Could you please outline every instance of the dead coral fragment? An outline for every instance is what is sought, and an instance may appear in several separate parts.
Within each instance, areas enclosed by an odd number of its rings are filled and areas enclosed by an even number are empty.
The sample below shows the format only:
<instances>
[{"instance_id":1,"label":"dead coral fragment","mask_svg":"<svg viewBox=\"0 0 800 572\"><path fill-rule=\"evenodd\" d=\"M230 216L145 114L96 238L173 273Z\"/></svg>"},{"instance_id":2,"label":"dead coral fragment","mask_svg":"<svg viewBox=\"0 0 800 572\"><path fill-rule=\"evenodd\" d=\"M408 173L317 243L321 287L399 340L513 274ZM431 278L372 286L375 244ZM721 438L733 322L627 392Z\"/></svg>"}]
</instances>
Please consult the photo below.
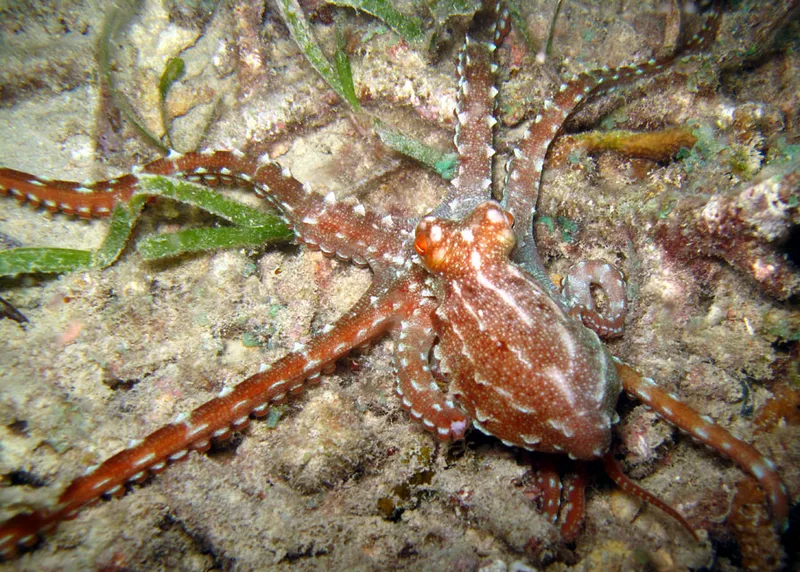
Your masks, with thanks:
<instances>
[{"instance_id":1,"label":"dead coral fragment","mask_svg":"<svg viewBox=\"0 0 800 572\"><path fill-rule=\"evenodd\" d=\"M641 158L659 162L667 162L677 155L681 149L691 149L697 141L697 137L689 130L684 128L669 128L658 131L640 133L621 130L614 130L606 132L596 131L569 136L560 137L551 154L557 166L576 149L582 149L591 154L607 151L614 151L619 152L629 157Z\"/></svg>"},{"instance_id":2,"label":"dead coral fragment","mask_svg":"<svg viewBox=\"0 0 800 572\"><path fill-rule=\"evenodd\" d=\"M720 257L750 276L768 292L783 300L800 291L800 274L796 266L786 257L779 247L789 239L792 226L800 223L800 157L791 162L765 169L758 178L744 187L727 194L713 195L709 197L688 197L680 200L672 212L656 229L656 237L673 256L688 258L701 254Z\"/></svg>"}]
</instances>

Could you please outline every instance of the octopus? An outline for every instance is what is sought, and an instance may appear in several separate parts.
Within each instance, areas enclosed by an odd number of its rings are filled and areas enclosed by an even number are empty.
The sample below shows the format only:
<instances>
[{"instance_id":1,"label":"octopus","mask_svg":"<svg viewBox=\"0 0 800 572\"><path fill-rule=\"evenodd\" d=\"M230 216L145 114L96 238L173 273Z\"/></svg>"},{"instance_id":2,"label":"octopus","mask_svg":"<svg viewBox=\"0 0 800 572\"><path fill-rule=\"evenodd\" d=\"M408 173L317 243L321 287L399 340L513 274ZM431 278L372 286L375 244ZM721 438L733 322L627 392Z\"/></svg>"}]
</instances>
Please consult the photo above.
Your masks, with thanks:
<instances>
[{"instance_id":1,"label":"octopus","mask_svg":"<svg viewBox=\"0 0 800 572\"><path fill-rule=\"evenodd\" d=\"M440 204L423 217L396 216L329 192L322 195L273 158L229 151L174 153L138 168L134 173L92 184L52 180L7 168L0 169L0 192L36 206L86 218L107 216L119 202L129 201L144 177L177 177L196 183L250 188L279 212L303 247L371 270L372 282L349 309L306 339L294 342L291 351L238 383L223 386L217 396L124 448L73 480L50 506L23 511L0 525L0 555L7 560L38 544L64 521L91 514L90 505L114 497L188 459L247 430L251 420L264 417L319 382L353 351L385 338L392 349L396 400L410 418L441 442L460 442L477 432L515 449L545 455L537 474L545 500L542 510L564 543L576 542L585 519L587 466L596 460L623 490L644 499L677 520L696 540L696 530L681 513L625 476L612 447L613 428L620 420L616 409L622 392L646 405L661 418L732 460L759 483L778 531L787 523L790 499L773 461L612 354L601 339L622 336L628 308L623 274L612 265L595 259L578 263L566 274L559 290L545 268L534 237L534 222L547 155L568 120L588 101L613 92L627 83L669 70L674 56L655 57L641 64L584 72L560 83L531 116L529 126L513 148L503 177L493 175L496 54L509 32L508 18L501 5L490 40L468 39L459 54L455 144L459 169ZM716 15L712 14L682 53L702 50L713 37ZM563 457L574 461L563 484L551 460ZM300 549L298 558L335 549ZM471 491L455 496L468 505Z\"/></svg>"}]
</instances>

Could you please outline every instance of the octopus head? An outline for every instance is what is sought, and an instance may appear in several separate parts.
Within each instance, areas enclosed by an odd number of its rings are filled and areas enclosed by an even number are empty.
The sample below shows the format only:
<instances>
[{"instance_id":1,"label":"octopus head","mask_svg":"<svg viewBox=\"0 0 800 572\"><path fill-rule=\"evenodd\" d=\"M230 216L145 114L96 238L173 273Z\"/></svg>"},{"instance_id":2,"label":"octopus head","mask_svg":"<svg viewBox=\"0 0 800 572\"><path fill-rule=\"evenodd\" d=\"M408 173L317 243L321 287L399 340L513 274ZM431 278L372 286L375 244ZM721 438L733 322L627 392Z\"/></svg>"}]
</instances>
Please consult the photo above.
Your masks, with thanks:
<instances>
[{"instance_id":1,"label":"octopus head","mask_svg":"<svg viewBox=\"0 0 800 572\"><path fill-rule=\"evenodd\" d=\"M473 272L484 263L505 263L515 243L512 215L503 209L494 201L487 201L478 206L469 215L458 221L438 218L431 215L425 217L417 224L414 246L426 268L435 274L456 276L460 274Z\"/></svg>"}]
</instances>

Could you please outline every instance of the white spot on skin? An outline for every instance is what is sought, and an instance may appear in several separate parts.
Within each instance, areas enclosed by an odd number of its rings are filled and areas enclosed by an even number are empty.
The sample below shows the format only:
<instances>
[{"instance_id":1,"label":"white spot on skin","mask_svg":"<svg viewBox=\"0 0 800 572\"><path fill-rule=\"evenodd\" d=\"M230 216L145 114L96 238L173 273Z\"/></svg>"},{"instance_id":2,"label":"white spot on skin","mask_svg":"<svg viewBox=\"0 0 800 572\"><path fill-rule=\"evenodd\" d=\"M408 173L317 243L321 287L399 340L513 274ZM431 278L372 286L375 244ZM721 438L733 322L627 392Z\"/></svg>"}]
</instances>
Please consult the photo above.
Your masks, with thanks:
<instances>
[{"instance_id":1,"label":"white spot on skin","mask_svg":"<svg viewBox=\"0 0 800 572\"><path fill-rule=\"evenodd\" d=\"M108 477L94 484L92 488L95 490L101 489L111 481L111 477Z\"/></svg>"},{"instance_id":2,"label":"white spot on skin","mask_svg":"<svg viewBox=\"0 0 800 572\"><path fill-rule=\"evenodd\" d=\"M481 256L477 250L471 251L470 260L470 264L475 270L480 271L482 264Z\"/></svg>"},{"instance_id":3,"label":"white spot on skin","mask_svg":"<svg viewBox=\"0 0 800 572\"><path fill-rule=\"evenodd\" d=\"M498 209L493 208L486 211L486 219L493 223L497 224L502 223L507 223L506 218L504 214Z\"/></svg>"},{"instance_id":4,"label":"white spot on skin","mask_svg":"<svg viewBox=\"0 0 800 572\"><path fill-rule=\"evenodd\" d=\"M202 424L194 427L191 427L185 438L188 440L190 440L210 427L207 422Z\"/></svg>"},{"instance_id":5,"label":"white spot on skin","mask_svg":"<svg viewBox=\"0 0 800 572\"><path fill-rule=\"evenodd\" d=\"M141 466L146 465L156 459L156 454L153 452L151 452L146 455L136 460L132 465L133 468L137 468Z\"/></svg>"},{"instance_id":6,"label":"white spot on skin","mask_svg":"<svg viewBox=\"0 0 800 572\"><path fill-rule=\"evenodd\" d=\"M304 368L304 373L308 373L312 371L321 365L321 362L318 360L311 360L306 363L306 364Z\"/></svg>"}]
</instances>

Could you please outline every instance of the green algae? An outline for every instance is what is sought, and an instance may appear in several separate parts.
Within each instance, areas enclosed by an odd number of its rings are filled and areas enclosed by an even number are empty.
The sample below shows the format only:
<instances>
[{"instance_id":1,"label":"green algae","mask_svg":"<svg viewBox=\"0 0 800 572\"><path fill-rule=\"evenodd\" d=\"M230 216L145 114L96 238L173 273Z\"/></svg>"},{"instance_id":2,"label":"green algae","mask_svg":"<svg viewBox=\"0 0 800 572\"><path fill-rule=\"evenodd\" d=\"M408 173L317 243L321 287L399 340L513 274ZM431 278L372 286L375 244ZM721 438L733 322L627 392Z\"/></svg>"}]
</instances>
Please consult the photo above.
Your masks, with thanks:
<instances>
[{"instance_id":1,"label":"green algae","mask_svg":"<svg viewBox=\"0 0 800 572\"><path fill-rule=\"evenodd\" d=\"M147 260L167 258L194 252L228 248L255 247L270 243L287 242L294 234L277 215L268 214L225 198L220 194L201 186L160 176L142 175L139 189L128 203L121 203L114 208L108 234L99 248L94 251L53 248L17 248L0 252L0 276L14 276L31 273L60 273L89 268L104 268L109 266L120 256L126 245L148 199L152 197L170 198L178 202L196 207L229 222L234 226L205 229L192 229L142 238L137 245L137 251Z\"/></svg>"}]
</instances>

